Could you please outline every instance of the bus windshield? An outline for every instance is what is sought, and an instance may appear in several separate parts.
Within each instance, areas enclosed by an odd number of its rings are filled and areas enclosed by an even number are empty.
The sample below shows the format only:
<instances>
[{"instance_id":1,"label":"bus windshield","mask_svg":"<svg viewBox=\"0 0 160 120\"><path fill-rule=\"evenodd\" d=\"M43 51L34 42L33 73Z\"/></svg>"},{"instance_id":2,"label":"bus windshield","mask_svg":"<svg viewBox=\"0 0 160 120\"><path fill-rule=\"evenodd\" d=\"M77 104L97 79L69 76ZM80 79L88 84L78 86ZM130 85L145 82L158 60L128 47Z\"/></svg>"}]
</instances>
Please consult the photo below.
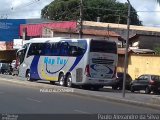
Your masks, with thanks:
<instances>
[{"instance_id":1,"label":"bus windshield","mask_svg":"<svg viewBox=\"0 0 160 120\"><path fill-rule=\"evenodd\" d=\"M23 63L24 59L25 59L25 55L27 50L28 45L25 45L22 47L23 48L17 51L17 56L16 54L18 61L21 63L19 64Z\"/></svg>"},{"instance_id":2,"label":"bus windshield","mask_svg":"<svg viewBox=\"0 0 160 120\"><path fill-rule=\"evenodd\" d=\"M115 42L110 42L106 40L107 41L102 40L104 41L100 40L92 40L91 43L90 52L96 52L111 53L115 53L116 55L117 51L117 46Z\"/></svg>"}]
</instances>

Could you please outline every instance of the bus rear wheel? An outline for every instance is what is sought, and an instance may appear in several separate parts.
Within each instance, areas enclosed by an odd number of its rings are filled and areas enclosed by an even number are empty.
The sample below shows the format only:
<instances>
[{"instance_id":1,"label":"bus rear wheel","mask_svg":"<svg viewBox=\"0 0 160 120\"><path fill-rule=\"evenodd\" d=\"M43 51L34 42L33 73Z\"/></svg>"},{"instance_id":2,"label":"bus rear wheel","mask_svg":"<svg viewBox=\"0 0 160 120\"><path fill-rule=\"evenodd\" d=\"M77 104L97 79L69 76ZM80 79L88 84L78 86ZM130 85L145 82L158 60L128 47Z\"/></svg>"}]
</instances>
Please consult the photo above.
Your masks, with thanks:
<instances>
[{"instance_id":1,"label":"bus rear wheel","mask_svg":"<svg viewBox=\"0 0 160 120\"><path fill-rule=\"evenodd\" d=\"M66 83L67 87L73 87L72 80L72 79L71 75L68 75L66 80L67 84Z\"/></svg>"},{"instance_id":2,"label":"bus rear wheel","mask_svg":"<svg viewBox=\"0 0 160 120\"><path fill-rule=\"evenodd\" d=\"M53 85L55 85L55 81L51 81L49 82Z\"/></svg>"},{"instance_id":3,"label":"bus rear wheel","mask_svg":"<svg viewBox=\"0 0 160 120\"><path fill-rule=\"evenodd\" d=\"M62 72L59 76L58 80L59 82L60 87L61 86L65 86L65 82L64 75Z\"/></svg>"},{"instance_id":4,"label":"bus rear wheel","mask_svg":"<svg viewBox=\"0 0 160 120\"><path fill-rule=\"evenodd\" d=\"M91 88L95 91L99 91L100 88L103 88L103 85L96 85L98 86L94 86Z\"/></svg>"}]
</instances>

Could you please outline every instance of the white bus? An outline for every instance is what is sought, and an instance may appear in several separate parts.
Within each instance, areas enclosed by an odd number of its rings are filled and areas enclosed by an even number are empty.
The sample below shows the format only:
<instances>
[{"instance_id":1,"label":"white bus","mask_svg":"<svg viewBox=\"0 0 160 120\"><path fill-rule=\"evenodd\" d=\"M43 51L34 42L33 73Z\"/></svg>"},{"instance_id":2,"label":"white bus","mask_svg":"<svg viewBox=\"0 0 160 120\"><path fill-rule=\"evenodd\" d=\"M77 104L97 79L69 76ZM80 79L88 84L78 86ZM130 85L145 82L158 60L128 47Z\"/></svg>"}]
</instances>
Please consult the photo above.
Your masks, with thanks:
<instances>
[{"instance_id":1,"label":"white bus","mask_svg":"<svg viewBox=\"0 0 160 120\"><path fill-rule=\"evenodd\" d=\"M60 85L65 86L71 87L74 85L88 86L92 86L93 88L98 89L103 86L112 83L116 78L116 70L118 58L117 51L117 44L113 41L109 41L101 39L82 39L50 38L33 38L24 45L22 49L18 50L17 55L18 60L19 58L19 76L28 78L26 80L48 80L53 84L58 81Z\"/></svg>"}]
</instances>

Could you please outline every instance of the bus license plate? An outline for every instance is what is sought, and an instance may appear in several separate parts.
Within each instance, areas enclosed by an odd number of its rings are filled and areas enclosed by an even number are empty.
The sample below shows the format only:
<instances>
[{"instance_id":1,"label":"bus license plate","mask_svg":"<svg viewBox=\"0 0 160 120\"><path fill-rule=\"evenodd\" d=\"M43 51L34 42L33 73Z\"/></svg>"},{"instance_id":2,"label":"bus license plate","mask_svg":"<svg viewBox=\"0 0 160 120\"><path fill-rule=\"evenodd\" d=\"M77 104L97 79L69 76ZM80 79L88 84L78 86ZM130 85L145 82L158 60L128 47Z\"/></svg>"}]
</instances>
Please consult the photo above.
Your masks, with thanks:
<instances>
[{"instance_id":1,"label":"bus license plate","mask_svg":"<svg viewBox=\"0 0 160 120\"><path fill-rule=\"evenodd\" d=\"M104 80L99 80L99 82L104 82Z\"/></svg>"}]
</instances>

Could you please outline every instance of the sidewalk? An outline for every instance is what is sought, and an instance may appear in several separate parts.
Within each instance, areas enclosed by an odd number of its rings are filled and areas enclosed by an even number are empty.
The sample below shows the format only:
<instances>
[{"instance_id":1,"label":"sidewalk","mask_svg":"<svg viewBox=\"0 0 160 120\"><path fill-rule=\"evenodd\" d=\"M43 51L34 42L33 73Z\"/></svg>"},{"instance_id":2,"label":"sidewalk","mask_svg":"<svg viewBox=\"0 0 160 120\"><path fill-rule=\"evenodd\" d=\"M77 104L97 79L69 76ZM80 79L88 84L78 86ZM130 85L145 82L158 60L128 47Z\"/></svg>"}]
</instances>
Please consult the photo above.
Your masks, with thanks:
<instances>
[{"instance_id":1,"label":"sidewalk","mask_svg":"<svg viewBox=\"0 0 160 120\"><path fill-rule=\"evenodd\" d=\"M109 89L105 88L104 87L103 92L101 91L97 92L99 91L94 92L96 91L90 91L80 90L76 89L75 92L76 93L91 97L104 99L107 100L113 101L115 102L128 104L140 106L147 107L151 108L158 109L160 110L160 95L147 94L136 92L138 93L132 93L128 91L126 91L125 98L122 97L122 92L117 90L112 90L108 88Z\"/></svg>"},{"instance_id":2,"label":"sidewalk","mask_svg":"<svg viewBox=\"0 0 160 120\"><path fill-rule=\"evenodd\" d=\"M149 94L139 93L140 92L134 93L129 92L131 91L126 91L125 98L122 97L122 91L118 90L113 90L110 88L106 87L98 91L85 90L81 89L73 88L73 92L66 93L64 94L69 94L81 96L90 97L90 98L106 100L114 102L123 103L127 104L140 106L147 107L155 109L159 109L160 111L160 95ZM2 76L0 76L0 81L5 82L11 82L17 84L23 85L29 87L33 87L41 89L70 89L70 88L58 86L56 85L52 85L47 81L43 82L45 81L32 82L26 81L25 80L18 77L14 78L16 77L5 78Z\"/></svg>"}]
</instances>

